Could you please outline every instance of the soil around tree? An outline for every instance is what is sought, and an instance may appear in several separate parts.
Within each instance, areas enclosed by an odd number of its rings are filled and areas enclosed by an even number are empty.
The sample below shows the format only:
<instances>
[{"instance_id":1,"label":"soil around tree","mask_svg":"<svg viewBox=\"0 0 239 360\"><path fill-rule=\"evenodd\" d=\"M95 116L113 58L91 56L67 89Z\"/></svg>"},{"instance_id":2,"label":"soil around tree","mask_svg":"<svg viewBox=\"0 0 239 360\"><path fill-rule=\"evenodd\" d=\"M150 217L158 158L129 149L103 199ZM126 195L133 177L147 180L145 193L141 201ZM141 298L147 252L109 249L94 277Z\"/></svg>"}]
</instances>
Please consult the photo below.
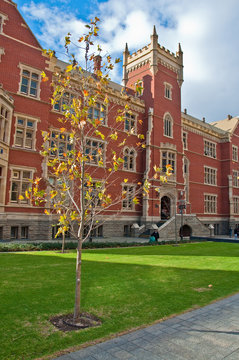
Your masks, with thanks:
<instances>
[{"instance_id":1,"label":"soil around tree","mask_svg":"<svg viewBox=\"0 0 239 360\"><path fill-rule=\"evenodd\" d=\"M79 318L75 324L73 322L73 314L68 314L56 316L49 319L50 321L55 327L64 332L70 331L74 331L87 328L92 327L100 326L103 323L97 317L91 314L84 312L80 314Z\"/></svg>"}]
</instances>

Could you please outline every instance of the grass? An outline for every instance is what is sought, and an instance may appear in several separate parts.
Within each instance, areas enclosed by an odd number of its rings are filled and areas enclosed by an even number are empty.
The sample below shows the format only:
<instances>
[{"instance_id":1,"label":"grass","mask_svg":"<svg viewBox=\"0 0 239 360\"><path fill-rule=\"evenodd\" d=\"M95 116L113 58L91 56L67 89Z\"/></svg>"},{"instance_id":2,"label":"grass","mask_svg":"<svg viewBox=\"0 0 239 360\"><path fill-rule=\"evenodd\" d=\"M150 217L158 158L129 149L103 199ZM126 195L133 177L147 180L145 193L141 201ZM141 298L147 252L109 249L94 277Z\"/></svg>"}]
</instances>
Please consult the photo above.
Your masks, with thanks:
<instances>
[{"instance_id":1,"label":"grass","mask_svg":"<svg viewBox=\"0 0 239 360\"><path fill-rule=\"evenodd\" d=\"M76 346L99 338L108 337L112 334L150 323L174 314L180 313L188 309L204 305L214 300L239 291L239 244L212 243L183 244L177 247L167 245L163 246L93 250L85 250L83 257L82 300L82 310L93 313L101 318L103 322L101 327L73 332L63 333L54 328L48 320L52 316L72 312L74 303L74 290L75 252L64 254L52 251L48 252L4 253L0 255L0 317L1 321L0 334L0 359L10 360L15 359L28 360L43 357L64 349ZM208 288L211 283L213 287Z\"/></svg>"}]
</instances>

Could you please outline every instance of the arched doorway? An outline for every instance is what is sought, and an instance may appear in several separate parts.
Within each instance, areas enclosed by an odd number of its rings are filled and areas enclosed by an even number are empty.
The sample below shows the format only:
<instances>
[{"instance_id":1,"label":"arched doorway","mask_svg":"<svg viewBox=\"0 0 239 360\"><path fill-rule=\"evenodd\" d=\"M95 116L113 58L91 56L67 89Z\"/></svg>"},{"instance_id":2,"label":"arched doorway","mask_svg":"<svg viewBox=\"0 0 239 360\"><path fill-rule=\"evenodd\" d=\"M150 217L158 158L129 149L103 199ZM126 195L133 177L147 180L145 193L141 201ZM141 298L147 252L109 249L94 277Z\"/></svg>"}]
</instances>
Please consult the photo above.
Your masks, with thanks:
<instances>
[{"instance_id":1,"label":"arched doorway","mask_svg":"<svg viewBox=\"0 0 239 360\"><path fill-rule=\"evenodd\" d=\"M161 220L168 220L170 218L171 212L171 201L169 197L165 196L164 195L161 199Z\"/></svg>"},{"instance_id":2,"label":"arched doorway","mask_svg":"<svg viewBox=\"0 0 239 360\"><path fill-rule=\"evenodd\" d=\"M192 228L188 225L183 225L180 229L179 233L180 235L181 236L186 237L190 237L192 234Z\"/></svg>"}]
</instances>

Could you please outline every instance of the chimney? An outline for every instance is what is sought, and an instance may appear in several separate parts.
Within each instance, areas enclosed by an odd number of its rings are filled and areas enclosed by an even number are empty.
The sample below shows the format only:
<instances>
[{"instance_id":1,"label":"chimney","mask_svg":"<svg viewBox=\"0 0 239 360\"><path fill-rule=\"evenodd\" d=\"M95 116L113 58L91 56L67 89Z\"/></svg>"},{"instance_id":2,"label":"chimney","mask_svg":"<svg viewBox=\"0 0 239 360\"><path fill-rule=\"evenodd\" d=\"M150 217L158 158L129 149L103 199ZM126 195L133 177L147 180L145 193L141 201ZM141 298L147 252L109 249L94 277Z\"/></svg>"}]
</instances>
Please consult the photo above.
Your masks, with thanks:
<instances>
[{"instance_id":1,"label":"chimney","mask_svg":"<svg viewBox=\"0 0 239 360\"><path fill-rule=\"evenodd\" d=\"M101 70L101 65L102 57L100 55L96 55L94 58L94 75L95 73L97 76L97 72Z\"/></svg>"},{"instance_id":2,"label":"chimney","mask_svg":"<svg viewBox=\"0 0 239 360\"><path fill-rule=\"evenodd\" d=\"M187 114L187 109L185 107L184 112L184 114Z\"/></svg>"},{"instance_id":3,"label":"chimney","mask_svg":"<svg viewBox=\"0 0 239 360\"><path fill-rule=\"evenodd\" d=\"M202 120L205 124L205 117L203 117Z\"/></svg>"},{"instance_id":4,"label":"chimney","mask_svg":"<svg viewBox=\"0 0 239 360\"><path fill-rule=\"evenodd\" d=\"M228 114L228 120L232 119L232 115Z\"/></svg>"}]
</instances>

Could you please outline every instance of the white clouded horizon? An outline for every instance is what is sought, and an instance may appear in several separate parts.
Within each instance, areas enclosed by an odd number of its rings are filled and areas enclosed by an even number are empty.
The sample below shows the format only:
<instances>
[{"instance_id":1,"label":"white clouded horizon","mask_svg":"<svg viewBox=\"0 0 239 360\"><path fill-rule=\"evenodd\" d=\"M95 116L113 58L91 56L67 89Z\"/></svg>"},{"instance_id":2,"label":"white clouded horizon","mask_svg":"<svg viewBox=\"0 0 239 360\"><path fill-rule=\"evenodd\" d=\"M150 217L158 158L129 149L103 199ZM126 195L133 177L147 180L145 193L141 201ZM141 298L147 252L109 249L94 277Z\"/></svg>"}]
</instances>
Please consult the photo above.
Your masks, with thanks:
<instances>
[{"instance_id":1,"label":"white clouded horizon","mask_svg":"<svg viewBox=\"0 0 239 360\"><path fill-rule=\"evenodd\" d=\"M235 116L239 114L239 109L237 105L237 85L239 81L239 67L237 59L239 24L237 17L239 13L239 0L223 0L219 1L213 0L136 0L130 0L123 3L116 0L110 0L99 3L89 17L98 16L102 21L100 26L101 42L104 53L109 53L115 57L121 56L127 41L130 53L150 43L150 36L155 24L159 38L159 43L175 53L180 41L184 55L184 83L182 87L182 108L186 107L191 115L201 118L205 116L207 122L219 120L226 117L228 113ZM20 8L26 20L31 19L38 22L38 31L35 35L44 47L52 48L57 51L62 52L65 35L69 32L77 38L84 32L85 23L75 12L67 13L62 8L56 6L52 7L42 0L39 4L33 1ZM122 77L122 70L120 66L113 74L113 80L120 82Z\"/></svg>"}]
</instances>

